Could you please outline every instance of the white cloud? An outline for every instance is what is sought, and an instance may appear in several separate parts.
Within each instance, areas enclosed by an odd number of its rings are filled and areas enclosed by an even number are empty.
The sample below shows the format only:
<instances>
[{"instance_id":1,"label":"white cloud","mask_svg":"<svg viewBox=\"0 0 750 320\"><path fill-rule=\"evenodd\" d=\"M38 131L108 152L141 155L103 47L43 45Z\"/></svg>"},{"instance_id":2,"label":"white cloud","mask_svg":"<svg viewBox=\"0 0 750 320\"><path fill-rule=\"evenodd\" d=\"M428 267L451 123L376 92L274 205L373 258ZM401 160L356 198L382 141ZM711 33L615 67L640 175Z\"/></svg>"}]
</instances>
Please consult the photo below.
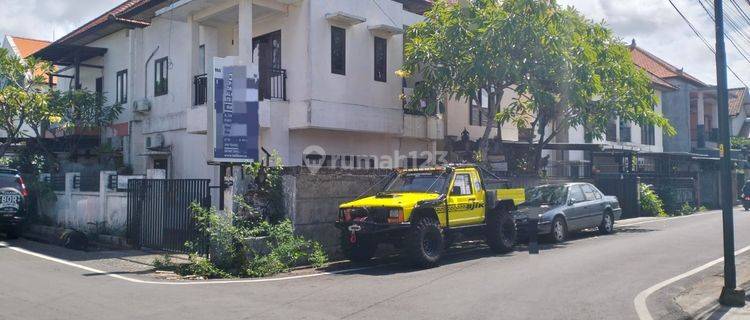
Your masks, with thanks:
<instances>
[{"instance_id":1,"label":"white cloud","mask_svg":"<svg viewBox=\"0 0 750 320\"><path fill-rule=\"evenodd\" d=\"M71 31L119 4L124 0L0 0L0 35L12 35L47 40L52 40L54 35L59 38Z\"/></svg>"},{"instance_id":2,"label":"white cloud","mask_svg":"<svg viewBox=\"0 0 750 320\"><path fill-rule=\"evenodd\" d=\"M596 21L604 20L615 32L619 37L628 42L635 37L638 45L676 66L708 83L714 84L716 80L715 57L682 19L667 0L658 1L650 0L559 0L560 4L573 6L584 15ZM676 5L713 47L715 41L713 22L699 4L693 0L674 0ZM750 84L750 65L727 40L726 45L729 64L743 79L746 83ZM741 82L730 73L728 78L730 86L742 86ZM740 46L745 44L737 33L732 35ZM730 17L736 15L734 8L724 9ZM750 6L744 6L745 12L750 12Z\"/></svg>"}]
</instances>

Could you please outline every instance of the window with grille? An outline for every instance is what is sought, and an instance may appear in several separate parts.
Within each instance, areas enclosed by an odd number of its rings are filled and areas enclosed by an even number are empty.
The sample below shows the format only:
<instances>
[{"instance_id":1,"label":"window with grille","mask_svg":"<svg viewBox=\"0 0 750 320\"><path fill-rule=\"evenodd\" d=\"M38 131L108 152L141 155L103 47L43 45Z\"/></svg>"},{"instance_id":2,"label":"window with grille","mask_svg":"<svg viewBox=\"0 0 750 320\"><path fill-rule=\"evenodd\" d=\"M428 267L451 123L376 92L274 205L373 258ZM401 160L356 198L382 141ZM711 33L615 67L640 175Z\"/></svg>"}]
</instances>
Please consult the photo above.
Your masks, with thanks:
<instances>
[{"instance_id":1,"label":"window with grille","mask_svg":"<svg viewBox=\"0 0 750 320\"><path fill-rule=\"evenodd\" d=\"M164 57L156 60L154 64L154 96L159 96L164 95L168 93L168 57Z\"/></svg>"},{"instance_id":2,"label":"window with grille","mask_svg":"<svg viewBox=\"0 0 750 320\"><path fill-rule=\"evenodd\" d=\"M345 29L333 26L331 28L331 72L335 74L346 75L346 34Z\"/></svg>"},{"instance_id":3,"label":"window with grille","mask_svg":"<svg viewBox=\"0 0 750 320\"><path fill-rule=\"evenodd\" d=\"M374 81L387 82L387 40L383 38L375 37L374 40Z\"/></svg>"},{"instance_id":4,"label":"window with grille","mask_svg":"<svg viewBox=\"0 0 750 320\"><path fill-rule=\"evenodd\" d=\"M123 104L127 103L128 99L128 70L122 70L116 73L115 104Z\"/></svg>"},{"instance_id":5,"label":"window with grille","mask_svg":"<svg viewBox=\"0 0 750 320\"><path fill-rule=\"evenodd\" d=\"M489 118L489 100L486 91L480 90L477 95L477 99L470 99L470 107L469 124L475 126L484 126L488 124Z\"/></svg>"}]
</instances>

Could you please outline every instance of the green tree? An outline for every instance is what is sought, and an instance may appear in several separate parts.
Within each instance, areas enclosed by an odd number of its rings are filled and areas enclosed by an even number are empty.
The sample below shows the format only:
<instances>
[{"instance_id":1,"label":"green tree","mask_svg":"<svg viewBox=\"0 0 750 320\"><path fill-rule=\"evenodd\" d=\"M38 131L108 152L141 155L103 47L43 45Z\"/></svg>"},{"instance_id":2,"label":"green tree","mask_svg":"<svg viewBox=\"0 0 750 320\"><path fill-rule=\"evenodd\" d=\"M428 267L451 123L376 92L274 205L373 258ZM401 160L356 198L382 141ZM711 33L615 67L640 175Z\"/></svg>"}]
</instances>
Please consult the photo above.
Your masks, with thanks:
<instances>
[{"instance_id":1,"label":"green tree","mask_svg":"<svg viewBox=\"0 0 750 320\"><path fill-rule=\"evenodd\" d=\"M106 107L106 100L103 96L85 89L66 91L52 91L46 112L38 112L32 115L28 120L32 127L34 132L33 136L38 140L40 146L44 147L48 154L55 156L45 146L48 141L44 139L45 135L52 138L52 143L64 145L71 159L75 160L79 152L80 139L84 133L93 132L109 125L116 120L123 110L123 105L117 104Z\"/></svg>"},{"instance_id":2,"label":"green tree","mask_svg":"<svg viewBox=\"0 0 750 320\"><path fill-rule=\"evenodd\" d=\"M45 86L45 74L52 71L49 63L30 57L23 59L17 57L4 49L0 48L0 129L3 133L4 140L0 145L0 157L3 157L10 147L19 142L19 139L30 133L24 131L25 125L29 125L28 120L42 114L46 114L49 106L49 91Z\"/></svg>"},{"instance_id":3,"label":"green tree","mask_svg":"<svg viewBox=\"0 0 750 320\"><path fill-rule=\"evenodd\" d=\"M640 124L653 124L662 127L666 133L673 134L674 130L667 120L653 110L656 100L650 80L647 75L633 64L626 46L603 25L586 19L573 9L560 7L555 1L525 0L483 0L461 1L457 4L438 0L425 15L425 20L410 27L405 52L404 72L421 76L422 89L416 87L415 96L426 96L433 90L448 98L463 100L476 98L480 91L489 97L489 115L495 117L497 124L511 123L536 133L529 137L532 168L539 170L542 149L568 127L584 127L589 137L599 138L604 135L608 120L618 118ZM480 157L485 160L492 124L486 127L480 142ZM501 100L508 90L515 91L513 102L501 109Z\"/></svg>"}]
</instances>

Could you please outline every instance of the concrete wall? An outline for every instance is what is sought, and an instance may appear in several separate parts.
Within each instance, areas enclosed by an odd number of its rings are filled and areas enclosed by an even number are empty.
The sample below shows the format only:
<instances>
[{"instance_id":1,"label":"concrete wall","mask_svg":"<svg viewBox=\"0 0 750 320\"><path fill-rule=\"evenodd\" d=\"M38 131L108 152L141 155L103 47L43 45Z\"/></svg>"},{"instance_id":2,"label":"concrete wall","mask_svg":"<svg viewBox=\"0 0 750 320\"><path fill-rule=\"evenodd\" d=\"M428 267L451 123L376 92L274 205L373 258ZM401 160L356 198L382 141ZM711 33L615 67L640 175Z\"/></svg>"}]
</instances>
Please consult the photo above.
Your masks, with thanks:
<instances>
[{"instance_id":1,"label":"concrete wall","mask_svg":"<svg viewBox=\"0 0 750 320\"><path fill-rule=\"evenodd\" d=\"M287 168L283 181L287 213L293 222L295 231L309 239L319 241L328 252L335 255L339 252L339 230L335 228L334 223L338 216L338 206L342 203L352 200L386 175L388 171L382 170L322 170L314 175L309 173L306 169L294 168Z\"/></svg>"},{"instance_id":2,"label":"concrete wall","mask_svg":"<svg viewBox=\"0 0 750 320\"><path fill-rule=\"evenodd\" d=\"M125 234L127 219L127 193L113 190L107 188L108 176L116 173L104 171L100 173L100 192L81 192L73 187L73 178L78 173L66 173L66 188L64 192L55 192L57 200L42 205L40 213L51 218L57 225L82 231L105 232L119 236Z\"/></svg>"},{"instance_id":3,"label":"concrete wall","mask_svg":"<svg viewBox=\"0 0 750 320\"><path fill-rule=\"evenodd\" d=\"M695 86L678 78L665 79L679 89L674 91L664 92L662 96L662 101L663 113L676 130L678 134L672 137L663 135L664 152L692 152L691 144L690 111L690 92L696 89Z\"/></svg>"}]
</instances>

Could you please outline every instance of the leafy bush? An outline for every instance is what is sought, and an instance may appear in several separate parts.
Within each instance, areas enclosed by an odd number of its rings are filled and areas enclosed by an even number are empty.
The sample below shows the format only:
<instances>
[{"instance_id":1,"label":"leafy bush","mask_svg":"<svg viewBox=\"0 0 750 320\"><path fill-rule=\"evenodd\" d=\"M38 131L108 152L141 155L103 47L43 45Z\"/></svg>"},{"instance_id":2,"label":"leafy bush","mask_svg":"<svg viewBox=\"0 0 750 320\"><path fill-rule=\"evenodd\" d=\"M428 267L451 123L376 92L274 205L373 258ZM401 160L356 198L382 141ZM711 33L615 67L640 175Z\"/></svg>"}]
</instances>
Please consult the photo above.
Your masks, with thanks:
<instances>
[{"instance_id":1,"label":"leafy bush","mask_svg":"<svg viewBox=\"0 0 750 320\"><path fill-rule=\"evenodd\" d=\"M640 201L640 208L641 212L645 213L652 216L668 216L664 208L664 204L662 200L657 193L653 190L651 186L642 183L639 185Z\"/></svg>"},{"instance_id":2,"label":"leafy bush","mask_svg":"<svg viewBox=\"0 0 750 320\"><path fill-rule=\"evenodd\" d=\"M167 270L171 269L182 275L198 275L206 278L255 277L267 276L287 271L296 266L307 264L319 267L328 262L327 257L320 244L294 234L291 221L284 220L277 224L262 222L257 227L251 228L241 223L234 223L234 216L230 211L224 215L219 215L215 208L204 208L194 202L190 207L196 214L195 219L197 228L200 233L205 235L210 244L209 259L203 258L198 254L197 245L192 243L186 244L190 248L189 263L171 268L171 261L155 261L154 265L159 269ZM270 251L266 254L261 254L253 251L247 246L245 238L265 236Z\"/></svg>"},{"instance_id":3,"label":"leafy bush","mask_svg":"<svg viewBox=\"0 0 750 320\"><path fill-rule=\"evenodd\" d=\"M172 271L176 270L177 266L173 263L170 256L166 254L162 257L158 257L153 260L152 265L153 265L155 269L159 270Z\"/></svg>"},{"instance_id":4,"label":"leafy bush","mask_svg":"<svg viewBox=\"0 0 750 320\"><path fill-rule=\"evenodd\" d=\"M676 213L676 215L682 216L686 215L690 215L698 211L699 209L692 206L689 203L685 202Z\"/></svg>"}]
</instances>

